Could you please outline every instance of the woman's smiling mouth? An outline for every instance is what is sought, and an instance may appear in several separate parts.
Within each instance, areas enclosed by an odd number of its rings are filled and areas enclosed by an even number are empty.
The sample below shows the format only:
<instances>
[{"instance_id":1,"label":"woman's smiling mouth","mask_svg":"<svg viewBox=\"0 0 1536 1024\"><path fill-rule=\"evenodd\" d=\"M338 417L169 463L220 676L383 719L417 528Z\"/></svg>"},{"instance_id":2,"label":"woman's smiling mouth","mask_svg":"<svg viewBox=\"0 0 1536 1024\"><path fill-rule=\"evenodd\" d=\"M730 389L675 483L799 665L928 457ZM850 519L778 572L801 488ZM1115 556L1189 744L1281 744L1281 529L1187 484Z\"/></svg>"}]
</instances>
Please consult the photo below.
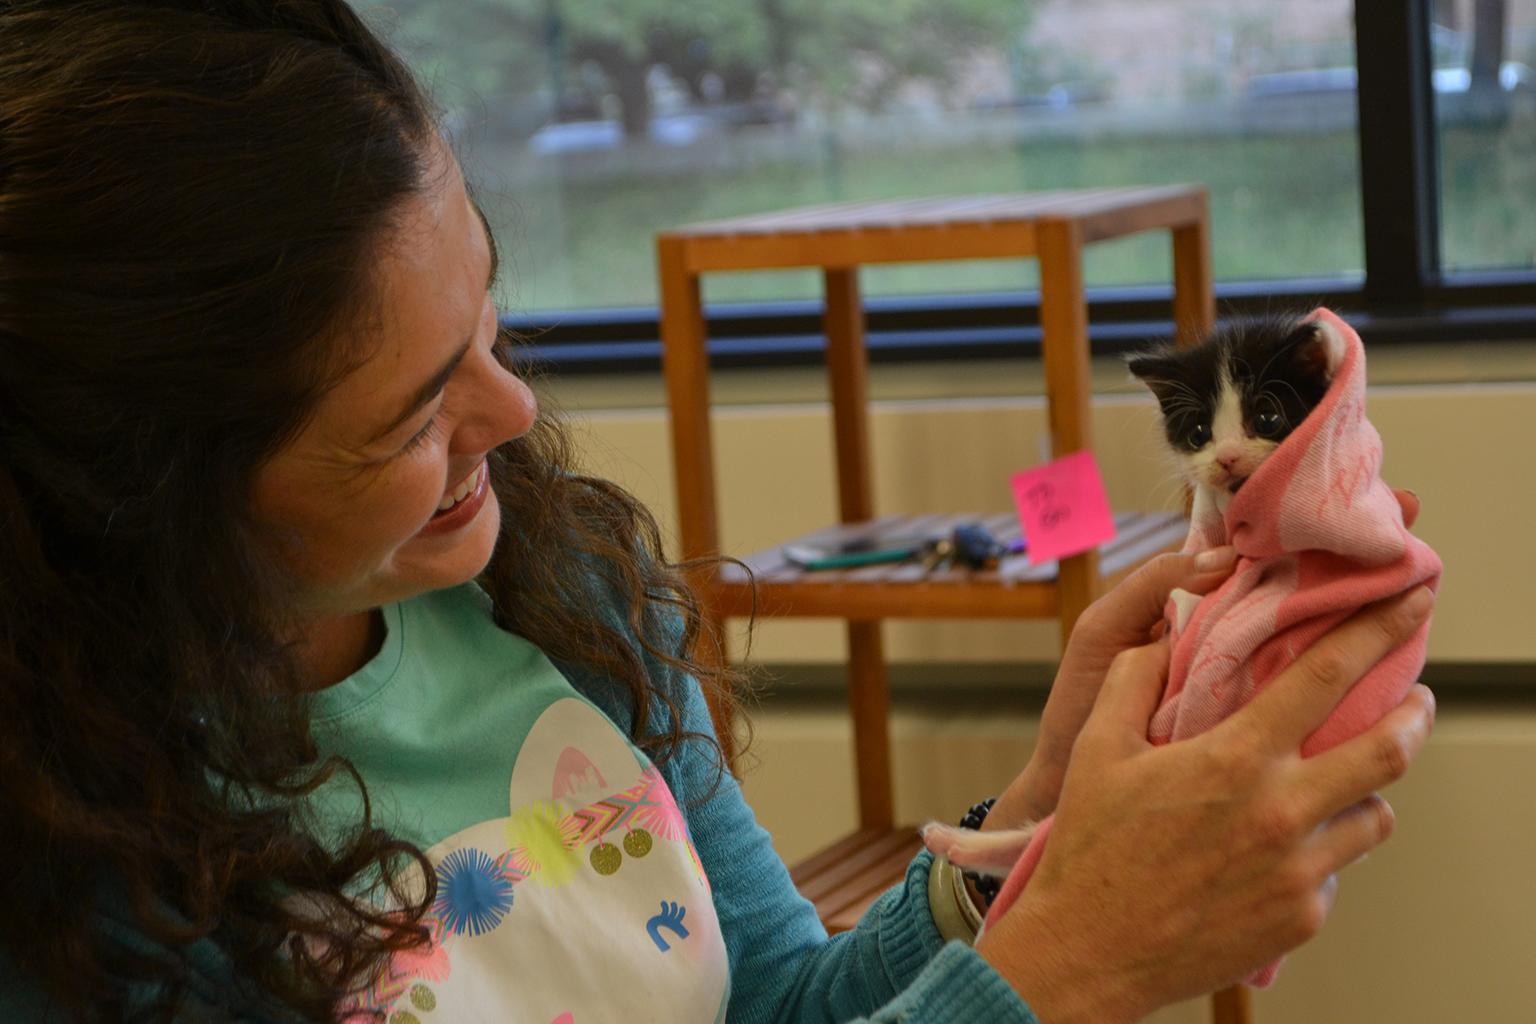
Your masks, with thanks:
<instances>
[{"instance_id":1,"label":"woman's smiling mouth","mask_svg":"<svg viewBox=\"0 0 1536 1024\"><path fill-rule=\"evenodd\" d=\"M487 463L483 459L478 467L454 488L446 494L440 503L437 511L441 513L449 510L455 505L470 496L478 486L486 470Z\"/></svg>"},{"instance_id":2,"label":"woman's smiling mouth","mask_svg":"<svg viewBox=\"0 0 1536 1024\"><path fill-rule=\"evenodd\" d=\"M437 510L426 524L418 533L418 537L451 533L466 526L477 518L490 491L489 482L488 463L483 460L477 468L443 497Z\"/></svg>"}]
</instances>

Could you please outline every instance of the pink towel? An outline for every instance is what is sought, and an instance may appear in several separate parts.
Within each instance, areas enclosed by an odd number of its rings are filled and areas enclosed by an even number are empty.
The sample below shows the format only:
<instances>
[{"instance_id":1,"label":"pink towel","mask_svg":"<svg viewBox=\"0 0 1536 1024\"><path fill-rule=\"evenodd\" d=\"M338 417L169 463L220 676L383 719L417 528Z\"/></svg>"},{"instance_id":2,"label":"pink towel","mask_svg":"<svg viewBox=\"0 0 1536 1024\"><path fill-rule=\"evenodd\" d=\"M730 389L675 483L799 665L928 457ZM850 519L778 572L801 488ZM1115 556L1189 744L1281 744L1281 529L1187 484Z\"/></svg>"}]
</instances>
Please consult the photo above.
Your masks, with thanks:
<instances>
[{"instance_id":1,"label":"pink towel","mask_svg":"<svg viewBox=\"0 0 1536 1024\"><path fill-rule=\"evenodd\" d=\"M1231 542L1240 556L1232 577L1182 615L1179 600L1169 600L1171 660L1167 689L1148 731L1154 744L1184 739L1208 729L1249 700L1314 641L1364 605L1424 583L1437 588L1442 565L1433 550L1407 530L1392 490L1380 477L1382 440L1365 415L1365 352L1357 333L1330 311L1321 308L1307 318L1322 321L1342 350L1342 361L1323 400L1246 481L1222 514L1212 504L1198 500L1184 551L1197 552ZM1364 731L1401 702L1423 669L1428 623L1407 643L1385 657L1352 688L1327 720L1303 742L1301 753L1310 757ZM986 921L996 920L1016 898L1040 859L1052 822L1043 821L994 900ZM1269 985L1278 970L1278 960L1247 979L1253 985Z\"/></svg>"}]
</instances>

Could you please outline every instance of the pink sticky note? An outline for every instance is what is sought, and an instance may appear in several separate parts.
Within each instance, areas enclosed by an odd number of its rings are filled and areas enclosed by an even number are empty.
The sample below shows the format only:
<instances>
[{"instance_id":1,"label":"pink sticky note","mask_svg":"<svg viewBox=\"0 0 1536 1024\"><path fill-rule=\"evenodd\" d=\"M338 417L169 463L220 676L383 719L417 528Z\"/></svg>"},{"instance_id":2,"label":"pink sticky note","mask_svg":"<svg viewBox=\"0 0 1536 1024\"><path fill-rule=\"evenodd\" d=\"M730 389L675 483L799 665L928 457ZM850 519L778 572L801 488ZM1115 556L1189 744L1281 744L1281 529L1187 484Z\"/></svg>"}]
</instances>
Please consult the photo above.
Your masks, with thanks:
<instances>
[{"instance_id":1,"label":"pink sticky note","mask_svg":"<svg viewBox=\"0 0 1536 1024\"><path fill-rule=\"evenodd\" d=\"M1097 463L1091 451L1081 451L1055 460L1042 466L1015 474L1011 481L1031 564L1077 555L1113 538L1116 531Z\"/></svg>"}]
</instances>

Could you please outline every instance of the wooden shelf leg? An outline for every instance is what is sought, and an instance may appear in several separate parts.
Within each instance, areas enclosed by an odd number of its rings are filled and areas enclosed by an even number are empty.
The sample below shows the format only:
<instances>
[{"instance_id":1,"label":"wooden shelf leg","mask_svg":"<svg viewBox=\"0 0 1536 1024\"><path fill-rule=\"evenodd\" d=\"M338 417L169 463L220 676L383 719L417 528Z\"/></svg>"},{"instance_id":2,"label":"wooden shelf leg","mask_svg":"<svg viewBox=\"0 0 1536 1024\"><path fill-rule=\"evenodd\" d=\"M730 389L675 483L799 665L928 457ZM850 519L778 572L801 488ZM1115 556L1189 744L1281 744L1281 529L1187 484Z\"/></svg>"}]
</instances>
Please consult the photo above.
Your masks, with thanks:
<instances>
[{"instance_id":1,"label":"wooden shelf leg","mask_svg":"<svg viewBox=\"0 0 1536 1024\"><path fill-rule=\"evenodd\" d=\"M1176 344L1191 345L1207 334L1215 325L1215 308L1209 230L1208 199L1202 194L1200 218L1172 230L1174 277L1174 315ZM1213 994L1211 1006L1212 1024L1252 1024L1249 990L1244 986L1238 985Z\"/></svg>"},{"instance_id":2,"label":"wooden shelf leg","mask_svg":"<svg viewBox=\"0 0 1536 1024\"><path fill-rule=\"evenodd\" d=\"M824 328L827 340L827 363L833 416L840 520L845 523L863 521L873 517L870 447L867 412L867 356L864 334L863 315L856 268L831 268L824 272L825 300Z\"/></svg>"},{"instance_id":3,"label":"wooden shelf leg","mask_svg":"<svg viewBox=\"0 0 1536 1024\"><path fill-rule=\"evenodd\" d=\"M687 269L684 241L664 235L658 238L657 259L660 301L659 319L664 376L666 380L679 531L678 542L681 560L708 558L719 554L712 448L706 331L698 276ZM706 566L689 574L701 604L702 634L694 654L702 663L724 665L728 656L725 644L725 618L716 609L711 591L716 570ZM731 721L725 707L710 694L705 696L727 764L733 764L735 754Z\"/></svg>"},{"instance_id":4,"label":"wooden shelf leg","mask_svg":"<svg viewBox=\"0 0 1536 1024\"><path fill-rule=\"evenodd\" d=\"M1238 985L1212 994L1212 1024L1251 1024L1252 1020L1249 990L1246 986Z\"/></svg>"},{"instance_id":5,"label":"wooden shelf leg","mask_svg":"<svg viewBox=\"0 0 1536 1024\"><path fill-rule=\"evenodd\" d=\"M1206 335L1215 325L1215 308L1209 227L1208 198L1202 193L1199 219L1172 229L1174 284L1174 303L1175 339L1179 345L1189 345Z\"/></svg>"},{"instance_id":6,"label":"wooden shelf leg","mask_svg":"<svg viewBox=\"0 0 1536 1024\"><path fill-rule=\"evenodd\" d=\"M680 554L684 560L717 555L719 550L709 406L708 355L699 280L686 266L683 241L664 236L658 239L658 268L660 291L659 323L663 366L668 395L674 475L677 490Z\"/></svg>"},{"instance_id":7,"label":"wooden shelf leg","mask_svg":"<svg viewBox=\"0 0 1536 1024\"><path fill-rule=\"evenodd\" d=\"M825 304L824 327L827 340L827 365L833 417L840 521L846 523L873 519L872 480L868 423L867 356L864 333L864 319L856 266L824 269ZM890 828L894 820L888 717L889 692L880 621L850 621L847 628L849 661L848 698L854 733L854 752L861 828Z\"/></svg>"},{"instance_id":8,"label":"wooden shelf leg","mask_svg":"<svg viewBox=\"0 0 1536 1024\"><path fill-rule=\"evenodd\" d=\"M1082 273L1082 240L1079 224L1070 220L1042 220L1037 228L1041 282L1042 344L1053 455L1059 457L1091 447L1091 386L1086 303ZM1057 581L1060 632L1063 648L1078 617L1096 597L1099 573L1097 549L1061 561Z\"/></svg>"},{"instance_id":9,"label":"wooden shelf leg","mask_svg":"<svg viewBox=\"0 0 1536 1024\"><path fill-rule=\"evenodd\" d=\"M860 827L864 829L886 829L894 825L893 788L888 725L889 695L886 664L879 621L848 622L849 669L848 686L849 707L853 722L855 769Z\"/></svg>"}]
</instances>

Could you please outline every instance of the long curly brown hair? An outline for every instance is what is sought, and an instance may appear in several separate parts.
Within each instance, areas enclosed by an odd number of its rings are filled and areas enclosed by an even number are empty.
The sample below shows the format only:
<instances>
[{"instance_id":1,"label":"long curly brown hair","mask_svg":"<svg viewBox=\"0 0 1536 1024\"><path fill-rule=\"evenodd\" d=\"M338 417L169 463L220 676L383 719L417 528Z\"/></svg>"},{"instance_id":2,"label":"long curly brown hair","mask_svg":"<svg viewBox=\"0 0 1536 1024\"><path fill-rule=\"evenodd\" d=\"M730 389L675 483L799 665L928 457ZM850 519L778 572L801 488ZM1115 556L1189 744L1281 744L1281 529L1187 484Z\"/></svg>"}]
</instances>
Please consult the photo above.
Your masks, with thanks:
<instances>
[{"instance_id":1,"label":"long curly brown hair","mask_svg":"<svg viewBox=\"0 0 1536 1024\"><path fill-rule=\"evenodd\" d=\"M309 1020L327 1020L397 952L423 943L433 875L423 853L363 815L340 844L317 839L305 796L350 765L320 756L310 731L292 646L292 589L247 513L253 473L299 431L320 398L365 350L373 257L402 203L420 190L436 128L432 109L400 60L338 0L0 0L0 863L5 863L0 957L77 1020L172 1019L195 983L185 955L195 944L221 950L243 995ZM596 673L630 694L635 741L661 763L683 742L677 689L650 676L647 660L729 699L729 671L695 652L703 620L680 567L667 564L654 518L619 487L575 472L565 432L550 418L490 457L504 528L483 580L501 625L518 630L558 662ZM595 594L617 604L623 623L598 615ZM412 900L406 880L423 871L427 893ZM112 921L137 937L121 942Z\"/></svg>"}]
</instances>

